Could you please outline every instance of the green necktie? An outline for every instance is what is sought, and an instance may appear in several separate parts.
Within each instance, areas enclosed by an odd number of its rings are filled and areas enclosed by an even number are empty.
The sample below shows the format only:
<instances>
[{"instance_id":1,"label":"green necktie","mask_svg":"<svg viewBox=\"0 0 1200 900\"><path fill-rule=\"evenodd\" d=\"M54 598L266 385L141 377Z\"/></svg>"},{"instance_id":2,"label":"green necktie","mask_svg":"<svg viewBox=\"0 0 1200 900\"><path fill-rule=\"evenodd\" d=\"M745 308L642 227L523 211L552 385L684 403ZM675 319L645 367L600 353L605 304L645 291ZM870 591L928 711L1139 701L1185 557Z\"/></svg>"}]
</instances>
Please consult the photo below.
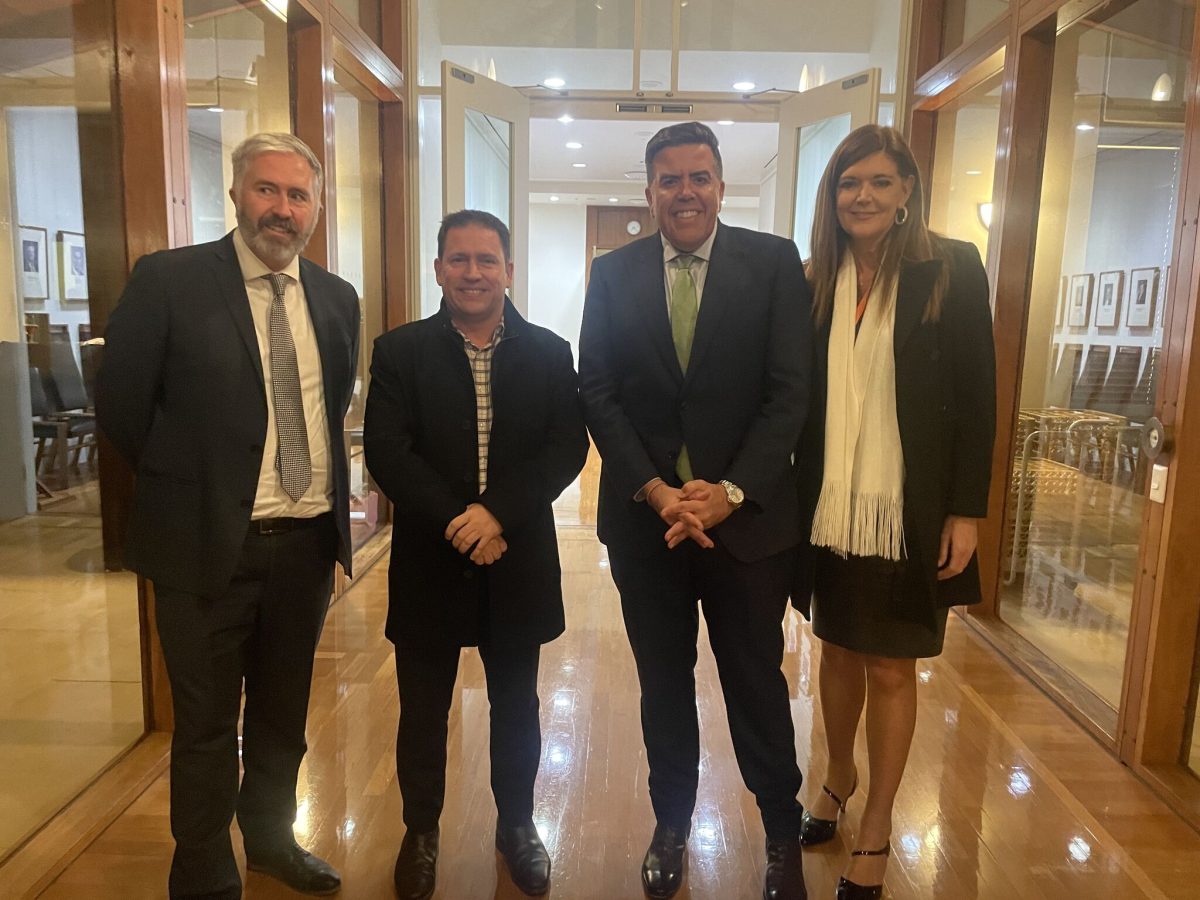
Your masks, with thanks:
<instances>
[{"instance_id":1,"label":"green necktie","mask_svg":"<svg viewBox=\"0 0 1200 900\"><path fill-rule=\"evenodd\" d=\"M681 254L669 262L673 270L669 309L673 342L681 368L685 374L688 367L698 312L698 301L695 282L690 268L697 258L689 254ZM681 446L675 472L684 483L694 479L686 446Z\"/></svg>"}]
</instances>

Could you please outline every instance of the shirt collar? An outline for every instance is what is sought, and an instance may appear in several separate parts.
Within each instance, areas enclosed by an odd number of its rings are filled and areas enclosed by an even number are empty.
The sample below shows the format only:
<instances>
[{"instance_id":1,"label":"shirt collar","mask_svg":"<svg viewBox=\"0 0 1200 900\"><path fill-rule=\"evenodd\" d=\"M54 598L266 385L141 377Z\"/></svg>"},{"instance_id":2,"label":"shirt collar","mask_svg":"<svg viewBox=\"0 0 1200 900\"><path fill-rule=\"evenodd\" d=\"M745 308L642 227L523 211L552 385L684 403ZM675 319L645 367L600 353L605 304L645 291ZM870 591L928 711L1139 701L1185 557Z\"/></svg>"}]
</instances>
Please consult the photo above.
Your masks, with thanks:
<instances>
[{"instance_id":1,"label":"shirt collar","mask_svg":"<svg viewBox=\"0 0 1200 900\"><path fill-rule=\"evenodd\" d=\"M694 250L689 252L678 250L672 245L664 234L660 232L664 253L664 262L665 266L677 257L686 253L707 263L710 259L713 245L720 224L718 220L710 234L702 244Z\"/></svg>"},{"instance_id":2,"label":"shirt collar","mask_svg":"<svg viewBox=\"0 0 1200 900\"><path fill-rule=\"evenodd\" d=\"M492 334L486 347L478 347L454 324L452 319L450 320L452 328L463 340L465 344L472 347L477 350L481 350L496 346L504 338L505 326L505 320L503 315Z\"/></svg>"},{"instance_id":3,"label":"shirt collar","mask_svg":"<svg viewBox=\"0 0 1200 900\"><path fill-rule=\"evenodd\" d=\"M233 230L233 242L242 274L245 282L249 283L266 276L274 271L261 261L245 241L238 227ZM280 272L291 277L294 281L299 282L300 276L299 257L295 256Z\"/></svg>"}]
</instances>

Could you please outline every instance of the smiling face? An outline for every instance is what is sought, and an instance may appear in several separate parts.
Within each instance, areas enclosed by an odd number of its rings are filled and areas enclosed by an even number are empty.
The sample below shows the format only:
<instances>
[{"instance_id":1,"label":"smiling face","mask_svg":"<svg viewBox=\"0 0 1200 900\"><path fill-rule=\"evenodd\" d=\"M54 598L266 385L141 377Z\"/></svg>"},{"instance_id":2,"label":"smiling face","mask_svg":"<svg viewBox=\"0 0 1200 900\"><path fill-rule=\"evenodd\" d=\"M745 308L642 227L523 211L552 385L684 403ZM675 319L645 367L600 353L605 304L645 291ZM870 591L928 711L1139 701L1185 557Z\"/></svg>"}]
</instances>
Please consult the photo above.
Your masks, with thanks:
<instances>
[{"instance_id":1,"label":"smiling face","mask_svg":"<svg viewBox=\"0 0 1200 900\"><path fill-rule=\"evenodd\" d=\"M690 252L700 247L714 230L725 187L717 172L717 164L710 147L704 144L685 144L666 147L655 156L652 163L652 181L646 189L646 200L662 232L676 250Z\"/></svg>"},{"instance_id":2,"label":"smiling face","mask_svg":"<svg viewBox=\"0 0 1200 900\"><path fill-rule=\"evenodd\" d=\"M852 247L875 249L894 225L897 210L906 204L913 190L914 178L901 176L894 160L885 151L878 151L848 167L839 178L836 188L836 210L839 224L849 237Z\"/></svg>"},{"instance_id":3,"label":"smiling face","mask_svg":"<svg viewBox=\"0 0 1200 900\"><path fill-rule=\"evenodd\" d=\"M275 271L285 268L303 249L315 230L321 207L315 193L315 173L304 158L296 153L271 151L259 154L248 163L240 184L229 190L235 207L239 229L248 246L263 263Z\"/></svg>"},{"instance_id":4,"label":"smiling face","mask_svg":"<svg viewBox=\"0 0 1200 900\"><path fill-rule=\"evenodd\" d=\"M437 282L441 287L453 321L461 327L477 327L499 321L503 308L505 293L511 282L514 269L513 262L506 260L500 238L496 231L475 222L464 226L451 228L446 232L443 253L434 263Z\"/></svg>"}]
</instances>

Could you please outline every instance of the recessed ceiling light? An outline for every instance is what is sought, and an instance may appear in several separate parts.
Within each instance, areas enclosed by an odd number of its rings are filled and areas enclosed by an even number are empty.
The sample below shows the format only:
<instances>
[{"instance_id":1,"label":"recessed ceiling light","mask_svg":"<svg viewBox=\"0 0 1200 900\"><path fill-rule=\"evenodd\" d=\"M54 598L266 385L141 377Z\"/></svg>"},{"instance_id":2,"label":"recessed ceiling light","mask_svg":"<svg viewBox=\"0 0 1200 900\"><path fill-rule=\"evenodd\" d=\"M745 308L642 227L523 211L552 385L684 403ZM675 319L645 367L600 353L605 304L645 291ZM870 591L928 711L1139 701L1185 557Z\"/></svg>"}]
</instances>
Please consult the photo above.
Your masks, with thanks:
<instances>
[{"instance_id":1,"label":"recessed ceiling light","mask_svg":"<svg viewBox=\"0 0 1200 900\"><path fill-rule=\"evenodd\" d=\"M215 105L207 107L206 111L213 113L219 114L225 112L223 107Z\"/></svg>"},{"instance_id":2,"label":"recessed ceiling light","mask_svg":"<svg viewBox=\"0 0 1200 900\"><path fill-rule=\"evenodd\" d=\"M973 169L972 170L968 170L964 173L968 176L977 176L982 174L981 170Z\"/></svg>"},{"instance_id":3,"label":"recessed ceiling light","mask_svg":"<svg viewBox=\"0 0 1200 900\"><path fill-rule=\"evenodd\" d=\"M1085 122L1080 122L1076 127L1078 131L1082 132L1086 132L1090 131L1095 130L1095 126L1089 123Z\"/></svg>"},{"instance_id":4,"label":"recessed ceiling light","mask_svg":"<svg viewBox=\"0 0 1200 900\"><path fill-rule=\"evenodd\" d=\"M734 124L734 120L722 119L723 120L718 120L717 124L724 126L730 126Z\"/></svg>"},{"instance_id":5,"label":"recessed ceiling light","mask_svg":"<svg viewBox=\"0 0 1200 900\"><path fill-rule=\"evenodd\" d=\"M557 195L551 195L549 199L552 202L558 202L561 198Z\"/></svg>"},{"instance_id":6,"label":"recessed ceiling light","mask_svg":"<svg viewBox=\"0 0 1200 900\"><path fill-rule=\"evenodd\" d=\"M570 141L565 144L566 149L575 150L582 149L583 145L579 142L575 141Z\"/></svg>"},{"instance_id":7,"label":"recessed ceiling light","mask_svg":"<svg viewBox=\"0 0 1200 900\"><path fill-rule=\"evenodd\" d=\"M556 120L563 124L569 124L573 122L574 118L568 114L564 114Z\"/></svg>"},{"instance_id":8,"label":"recessed ceiling light","mask_svg":"<svg viewBox=\"0 0 1200 900\"><path fill-rule=\"evenodd\" d=\"M575 168L586 168L586 163L578 162L571 164Z\"/></svg>"},{"instance_id":9,"label":"recessed ceiling light","mask_svg":"<svg viewBox=\"0 0 1200 900\"><path fill-rule=\"evenodd\" d=\"M740 81L734 83L732 86L733 90L740 92L746 92L754 90L757 85L751 81Z\"/></svg>"},{"instance_id":10,"label":"recessed ceiling light","mask_svg":"<svg viewBox=\"0 0 1200 900\"><path fill-rule=\"evenodd\" d=\"M548 88L557 89L563 88L565 85L565 80L560 77L551 77L543 80L543 85Z\"/></svg>"},{"instance_id":11,"label":"recessed ceiling light","mask_svg":"<svg viewBox=\"0 0 1200 900\"><path fill-rule=\"evenodd\" d=\"M613 203L617 203L619 202L619 198L615 197L609 197L607 202Z\"/></svg>"}]
</instances>

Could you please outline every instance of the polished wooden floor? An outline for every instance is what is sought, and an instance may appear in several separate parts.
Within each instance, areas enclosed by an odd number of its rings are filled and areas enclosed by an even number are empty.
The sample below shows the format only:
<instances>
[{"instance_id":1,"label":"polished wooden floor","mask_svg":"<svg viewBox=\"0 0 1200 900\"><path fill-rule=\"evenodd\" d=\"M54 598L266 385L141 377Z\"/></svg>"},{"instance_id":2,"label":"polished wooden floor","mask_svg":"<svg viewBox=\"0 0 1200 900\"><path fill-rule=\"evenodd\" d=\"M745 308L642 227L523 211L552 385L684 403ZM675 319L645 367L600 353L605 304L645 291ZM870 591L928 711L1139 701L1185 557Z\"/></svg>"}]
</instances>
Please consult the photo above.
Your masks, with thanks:
<instances>
[{"instance_id":1,"label":"polished wooden floor","mask_svg":"<svg viewBox=\"0 0 1200 900\"><path fill-rule=\"evenodd\" d=\"M952 616L943 657L919 664L920 714L911 761L898 801L886 890L893 898L1194 898L1200 874L1200 836L1171 813L1153 794L1005 661ZM559 528L569 617L567 633L543 651L540 683L544 742L535 819L554 859L553 898L640 898L639 864L652 827L639 725L636 678L604 552L581 508L574 524ZM388 898L394 855L403 834L393 756L397 702L391 647L382 636L386 599L386 567L378 565L333 607L319 650L297 828L300 841L342 869L345 898ZM712 659L704 635L697 678L703 743L701 789L690 841L688 880L679 897L734 899L760 896L763 834L756 810L737 773ZM437 896L445 900L519 897L492 850L494 810L488 785L487 704L478 654L465 650L451 723L449 778ZM41 896L110 900L163 897L172 846L168 824L168 784L165 774L110 827ZM823 752L814 682L819 652L807 627L793 612L786 621L788 677L802 767L820 773ZM831 898L864 802L861 793L851 801L843 838L805 855L807 884L814 898ZM245 881L247 898L293 897L281 886L252 872ZM819 788L806 781L805 797Z\"/></svg>"}]
</instances>

